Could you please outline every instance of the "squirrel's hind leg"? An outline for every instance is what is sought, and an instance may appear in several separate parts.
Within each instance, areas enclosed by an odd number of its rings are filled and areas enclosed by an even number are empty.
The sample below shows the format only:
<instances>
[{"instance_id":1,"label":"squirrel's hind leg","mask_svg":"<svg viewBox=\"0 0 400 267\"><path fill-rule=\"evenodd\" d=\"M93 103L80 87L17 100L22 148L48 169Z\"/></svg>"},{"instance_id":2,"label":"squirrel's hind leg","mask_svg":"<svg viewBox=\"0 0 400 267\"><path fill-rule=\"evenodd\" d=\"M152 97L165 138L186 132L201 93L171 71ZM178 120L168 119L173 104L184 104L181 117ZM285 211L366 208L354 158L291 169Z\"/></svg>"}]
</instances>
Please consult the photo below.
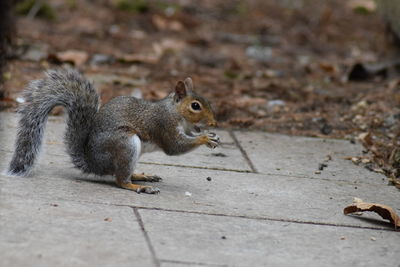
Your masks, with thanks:
<instances>
[{"instance_id":1,"label":"squirrel's hind leg","mask_svg":"<svg viewBox=\"0 0 400 267\"><path fill-rule=\"evenodd\" d=\"M117 185L125 189L136 191L137 193L141 193L141 192L150 194L159 193L160 189L150 186L139 185L131 183L132 173L135 168L139 158L141 151L141 143L140 139L137 135L133 135L128 142L121 147L115 149L119 149L118 153L115 154L117 155L114 159L115 170L116 180Z\"/></svg>"}]
</instances>

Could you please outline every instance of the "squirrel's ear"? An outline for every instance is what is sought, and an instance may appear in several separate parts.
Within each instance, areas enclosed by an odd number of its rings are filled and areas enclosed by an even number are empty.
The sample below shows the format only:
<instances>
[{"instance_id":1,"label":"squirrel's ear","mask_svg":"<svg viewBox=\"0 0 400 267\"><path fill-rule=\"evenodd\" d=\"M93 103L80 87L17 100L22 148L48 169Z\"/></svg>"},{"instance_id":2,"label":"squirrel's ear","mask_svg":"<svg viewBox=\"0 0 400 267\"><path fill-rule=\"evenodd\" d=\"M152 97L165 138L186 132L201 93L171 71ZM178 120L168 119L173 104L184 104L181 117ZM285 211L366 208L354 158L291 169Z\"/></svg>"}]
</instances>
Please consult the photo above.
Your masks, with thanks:
<instances>
[{"instance_id":1,"label":"squirrel's ear","mask_svg":"<svg viewBox=\"0 0 400 267\"><path fill-rule=\"evenodd\" d=\"M185 86L186 84L186 89L189 91L193 91L193 82L191 78L189 77L187 77L184 81Z\"/></svg>"},{"instance_id":2,"label":"squirrel's ear","mask_svg":"<svg viewBox=\"0 0 400 267\"><path fill-rule=\"evenodd\" d=\"M187 95L187 91L185 83L181 81L179 81L176 86L175 89L175 93L174 97L175 101L179 102L182 99Z\"/></svg>"}]
</instances>

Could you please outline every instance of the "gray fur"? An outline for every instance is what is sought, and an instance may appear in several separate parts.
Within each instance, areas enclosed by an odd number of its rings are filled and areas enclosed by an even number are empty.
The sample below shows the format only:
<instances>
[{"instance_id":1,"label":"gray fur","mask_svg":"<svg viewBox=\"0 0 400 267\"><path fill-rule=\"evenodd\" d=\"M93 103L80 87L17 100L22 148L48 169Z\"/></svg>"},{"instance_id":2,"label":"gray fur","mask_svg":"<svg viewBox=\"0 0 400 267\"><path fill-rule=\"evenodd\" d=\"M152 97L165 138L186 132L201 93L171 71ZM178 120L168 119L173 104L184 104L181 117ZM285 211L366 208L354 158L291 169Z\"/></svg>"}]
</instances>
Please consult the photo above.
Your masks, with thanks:
<instances>
[{"instance_id":1,"label":"gray fur","mask_svg":"<svg viewBox=\"0 0 400 267\"><path fill-rule=\"evenodd\" d=\"M127 96L122 96L114 98L104 105L96 115L93 128L90 134L88 146L88 163L92 172L100 175L107 174L116 174L116 176L124 176L128 177L133 171L130 160L135 152L131 144L130 138L136 133L142 142L150 142L163 149L166 154L173 155L181 154L189 151L194 148L193 143L195 137L182 136L177 132L179 122L183 120L182 116L178 113L175 107L173 95L156 102L152 102Z\"/></svg>"},{"instance_id":2,"label":"gray fur","mask_svg":"<svg viewBox=\"0 0 400 267\"><path fill-rule=\"evenodd\" d=\"M67 146L67 150L71 157L74 165L79 168L88 171L85 156L85 147L94 116L97 112L99 107L99 97L91 83L86 80L76 70L69 70L67 71L50 71L46 73L47 77L41 80L34 81L30 83L24 92L24 96L25 102L19 110L21 117L19 123L19 128L13 157L9 167L10 174L23 176L28 175L34 165L35 159L41 147L44 130L48 115L52 108L58 105L64 106L67 110L68 115L67 128L65 139Z\"/></svg>"}]
</instances>

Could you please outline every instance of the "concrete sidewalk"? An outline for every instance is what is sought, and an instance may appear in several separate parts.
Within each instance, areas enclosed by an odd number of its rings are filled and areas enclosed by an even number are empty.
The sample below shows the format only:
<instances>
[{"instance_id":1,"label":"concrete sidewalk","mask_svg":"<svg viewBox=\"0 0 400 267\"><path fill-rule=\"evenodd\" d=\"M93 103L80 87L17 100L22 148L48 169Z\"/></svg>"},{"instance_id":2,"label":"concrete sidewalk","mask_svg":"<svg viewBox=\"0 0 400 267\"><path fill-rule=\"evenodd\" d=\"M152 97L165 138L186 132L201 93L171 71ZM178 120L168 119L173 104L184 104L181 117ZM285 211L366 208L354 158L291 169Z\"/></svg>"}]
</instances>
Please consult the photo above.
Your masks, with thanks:
<instances>
[{"instance_id":1,"label":"concrete sidewalk","mask_svg":"<svg viewBox=\"0 0 400 267\"><path fill-rule=\"evenodd\" d=\"M387 204L400 212L400 191L388 185L385 177L354 165L343 157L360 155L362 149L360 145L341 140L327 140L269 134L262 132L218 131L223 143L221 147L213 150L204 147L183 156L170 157L158 152L143 155L137 171L156 174L164 178L157 186L162 192L157 195L140 194L117 188L112 177L99 177L83 175L72 167L62 142L64 126L62 117L51 117L46 132L45 148L31 178L16 178L0 174L0 266L254 266L400 266L400 233L374 213L357 216L343 216L343 208L352 202L354 196L366 201ZM10 113L0 113L0 170L4 172L11 157L16 130L17 117ZM318 175L318 164L329 158L326 168Z\"/></svg>"}]
</instances>

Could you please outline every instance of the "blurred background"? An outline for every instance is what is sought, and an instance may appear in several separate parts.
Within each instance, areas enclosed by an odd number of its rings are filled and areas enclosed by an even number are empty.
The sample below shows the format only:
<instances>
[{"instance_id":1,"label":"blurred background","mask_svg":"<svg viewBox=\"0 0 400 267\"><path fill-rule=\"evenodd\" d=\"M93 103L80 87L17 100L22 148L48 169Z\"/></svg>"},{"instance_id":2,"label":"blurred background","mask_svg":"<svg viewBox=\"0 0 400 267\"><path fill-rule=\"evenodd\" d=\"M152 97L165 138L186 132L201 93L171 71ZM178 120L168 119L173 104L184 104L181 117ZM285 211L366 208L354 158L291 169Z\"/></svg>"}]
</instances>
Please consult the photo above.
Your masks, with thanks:
<instances>
[{"instance_id":1,"label":"blurred background","mask_svg":"<svg viewBox=\"0 0 400 267\"><path fill-rule=\"evenodd\" d=\"M352 159L355 164L361 164L373 171L383 172L396 181L400 157L397 149L400 120L399 69L400 3L395 0L216 0L189 1L133 0L3 0L0 4L0 33L1 65L3 72L0 93L0 110L14 111L20 101L19 94L30 80L41 77L46 69L69 65L76 67L95 83L104 102L117 95L133 95L156 100L167 95L178 80L189 76L193 78L196 90L211 100L221 127L258 129L287 134L324 137L345 138L352 142L358 139L365 145L366 159ZM52 114L62 114L62 109L55 109Z\"/></svg>"}]
</instances>

